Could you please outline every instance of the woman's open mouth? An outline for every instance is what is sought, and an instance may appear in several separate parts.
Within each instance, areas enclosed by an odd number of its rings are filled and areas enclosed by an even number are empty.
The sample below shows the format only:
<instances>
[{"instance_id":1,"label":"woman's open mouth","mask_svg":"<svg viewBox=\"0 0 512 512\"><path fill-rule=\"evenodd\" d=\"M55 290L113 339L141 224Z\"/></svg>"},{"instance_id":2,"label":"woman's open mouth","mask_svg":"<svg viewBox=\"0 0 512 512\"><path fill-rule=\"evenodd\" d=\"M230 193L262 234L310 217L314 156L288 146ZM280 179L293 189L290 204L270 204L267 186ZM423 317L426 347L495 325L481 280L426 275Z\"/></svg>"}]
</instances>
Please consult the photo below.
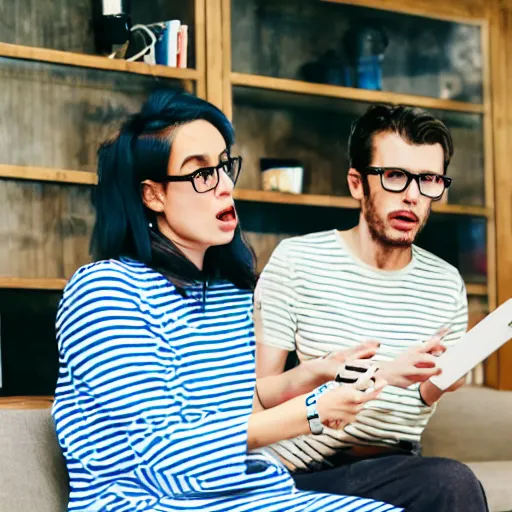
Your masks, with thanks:
<instances>
[{"instance_id":1,"label":"woman's open mouth","mask_svg":"<svg viewBox=\"0 0 512 512\"><path fill-rule=\"evenodd\" d=\"M238 221L236 211L233 205L219 212L216 216L217 219L221 224L220 228L224 231L230 231L235 229L237 225Z\"/></svg>"}]
</instances>

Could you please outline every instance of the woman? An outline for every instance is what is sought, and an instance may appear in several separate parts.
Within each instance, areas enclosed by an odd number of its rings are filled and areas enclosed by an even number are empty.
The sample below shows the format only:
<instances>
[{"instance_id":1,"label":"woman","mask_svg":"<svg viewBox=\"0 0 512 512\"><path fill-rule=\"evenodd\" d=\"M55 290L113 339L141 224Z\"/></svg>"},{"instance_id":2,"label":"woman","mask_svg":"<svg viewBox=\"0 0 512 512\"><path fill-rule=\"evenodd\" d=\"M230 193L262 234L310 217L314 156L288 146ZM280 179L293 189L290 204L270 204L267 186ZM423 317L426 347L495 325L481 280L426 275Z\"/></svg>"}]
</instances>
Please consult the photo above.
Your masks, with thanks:
<instances>
[{"instance_id":1,"label":"woman","mask_svg":"<svg viewBox=\"0 0 512 512\"><path fill-rule=\"evenodd\" d=\"M376 397L384 382L365 394L348 385L307 397L306 393L334 377L337 365L347 354L321 360L276 377L261 380L255 393L252 293L256 281L252 254L241 235L232 194L241 166L241 158L232 156L233 130L225 115L207 102L183 93L158 93L124 126L117 138L102 147L99 154L99 181L94 200L97 216L92 243L97 262L79 269L66 287L56 320L61 366L53 411L59 441L67 461L71 488L69 511L165 511L190 510L221 511L291 511L400 510L373 500L297 491L286 468L261 447L309 432L305 398L324 423L341 427L351 421L366 402ZM350 355L354 357L370 357L376 350L370 343ZM258 396L265 397L265 411Z\"/></svg>"}]
</instances>

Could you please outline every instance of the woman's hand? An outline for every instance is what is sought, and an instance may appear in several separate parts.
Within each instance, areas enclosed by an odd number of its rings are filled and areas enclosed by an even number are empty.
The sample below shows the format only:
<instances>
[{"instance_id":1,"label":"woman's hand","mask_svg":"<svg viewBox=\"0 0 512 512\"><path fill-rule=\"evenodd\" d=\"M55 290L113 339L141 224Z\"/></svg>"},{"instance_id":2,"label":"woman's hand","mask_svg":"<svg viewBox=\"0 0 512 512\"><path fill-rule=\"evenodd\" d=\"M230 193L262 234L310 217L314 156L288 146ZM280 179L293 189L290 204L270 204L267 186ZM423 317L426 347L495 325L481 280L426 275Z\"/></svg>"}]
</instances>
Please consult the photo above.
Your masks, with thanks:
<instances>
[{"instance_id":1,"label":"woman's hand","mask_svg":"<svg viewBox=\"0 0 512 512\"><path fill-rule=\"evenodd\" d=\"M334 429L342 429L347 425L355 421L357 414L363 409L365 404L370 401L376 399L387 382L379 378L372 389L365 392L357 390L354 386L345 384L324 393L317 399L317 409L320 419L325 426Z\"/></svg>"},{"instance_id":2,"label":"woman's hand","mask_svg":"<svg viewBox=\"0 0 512 512\"><path fill-rule=\"evenodd\" d=\"M444 352L446 348L442 343L442 337L446 334L444 331L439 333L434 337L420 345L414 346L405 351L392 361L379 363L380 369L378 375L383 378L391 385L403 388L406 388L416 383L427 381L430 377L441 374L441 369L436 366L436 356Z\"/></svg>"}]
</instances>

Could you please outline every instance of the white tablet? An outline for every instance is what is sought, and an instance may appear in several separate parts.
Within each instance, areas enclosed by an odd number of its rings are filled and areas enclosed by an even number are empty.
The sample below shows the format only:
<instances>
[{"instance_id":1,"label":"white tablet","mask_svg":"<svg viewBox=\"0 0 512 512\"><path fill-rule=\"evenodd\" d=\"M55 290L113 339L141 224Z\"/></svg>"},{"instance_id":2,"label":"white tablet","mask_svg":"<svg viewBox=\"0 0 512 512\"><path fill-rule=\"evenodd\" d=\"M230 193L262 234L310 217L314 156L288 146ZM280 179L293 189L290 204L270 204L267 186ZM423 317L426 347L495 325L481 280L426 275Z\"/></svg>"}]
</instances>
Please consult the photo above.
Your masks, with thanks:
<instances>
[{"instance_id":1,"label":"white tablet","mask_svg":"<svg viewBox=\"0 0 512 512\"><path fill-rule=\"evenodd\" d=\"M443 391L469 372L475 367L512 338L512 299L509 299L470 330L452 347L440 356L437 365L443 370L441 375L430 378L431 382Z\"/></svg>"}]
</instances>

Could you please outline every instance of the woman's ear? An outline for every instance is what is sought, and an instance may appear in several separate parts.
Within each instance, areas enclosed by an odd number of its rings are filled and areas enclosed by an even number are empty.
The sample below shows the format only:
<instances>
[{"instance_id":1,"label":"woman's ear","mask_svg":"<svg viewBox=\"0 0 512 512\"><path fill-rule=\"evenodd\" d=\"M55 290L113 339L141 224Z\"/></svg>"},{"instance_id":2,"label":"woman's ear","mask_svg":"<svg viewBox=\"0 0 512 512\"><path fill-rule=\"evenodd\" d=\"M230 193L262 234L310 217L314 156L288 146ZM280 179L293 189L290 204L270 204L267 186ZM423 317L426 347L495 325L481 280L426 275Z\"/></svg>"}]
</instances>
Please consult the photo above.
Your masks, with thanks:
<instances>
[{"instance_id":1,"label":"woman's ear","mask_svg":"<svg viewBox=\"0 0 512 512\"><path fill-rule=\"evenodd\" d=\"M364 197L364 189L361 175L355 168L350 168L348 172L347 180L350 192L353 198L359 201L362 201Z\"/></svg>"},{"instance_id":2,"label":"woman's ear","mask_svg":"<svg viewBox=\"0 0 512 512\"><path fill-rule=\"evenodd\" d=\"M157 213L160 213L164 211L164 205L165 193L163 184L151 180L147 180L142 183L141 188L142 197L143 203L147 208Z\"/></svg>"}]
</instances>

